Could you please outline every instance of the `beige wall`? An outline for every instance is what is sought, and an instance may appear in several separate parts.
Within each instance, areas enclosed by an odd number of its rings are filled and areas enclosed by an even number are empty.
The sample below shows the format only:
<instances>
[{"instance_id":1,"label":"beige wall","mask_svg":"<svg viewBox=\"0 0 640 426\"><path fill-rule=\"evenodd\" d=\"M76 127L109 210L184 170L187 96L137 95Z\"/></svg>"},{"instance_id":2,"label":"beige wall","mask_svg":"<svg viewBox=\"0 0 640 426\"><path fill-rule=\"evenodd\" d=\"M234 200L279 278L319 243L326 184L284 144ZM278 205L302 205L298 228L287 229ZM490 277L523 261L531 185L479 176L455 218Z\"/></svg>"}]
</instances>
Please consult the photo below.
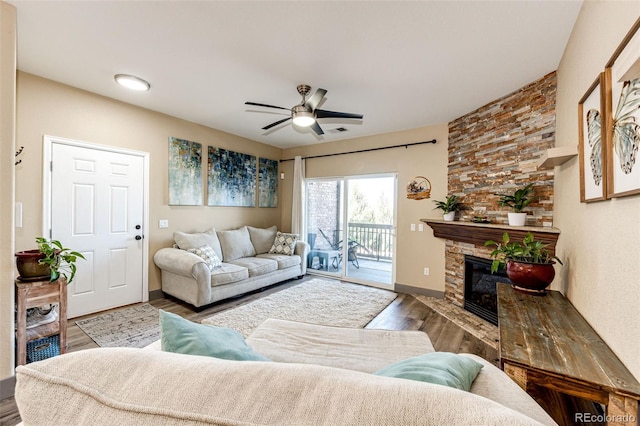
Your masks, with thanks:
<instances>
[{"instance_id":1,"label":"beige wall","mask_svg":"<svg viewBox=\"0 0 640 426\"><path fill-rule=\"evenodd\" d=\"M554 224L562 230L558 243L558 253L566 262L554 286L566 292L571 301L639 380L640 378L640 316L639 312L640 286L640 195L594 203L579 203L579 163L577 157L555 170L555 201ZM559 67L558 76L556 146L578 145L578 131L577 108L578 102L604 67L617 47L640 14L640 1L585 1Z\"/></svg>"},{"instance_id":2,"label":"beige wall","mask_svg":"<svg viewBox=\"0 0 640 426\"><path fill-rule=\"evenodd\" d=\"M431 228L425 225L423 232L410 232L410 224L419 224L420 218L441 218L441 212L434 209L433 199L443 200L447 194L447 152L448 128L447 124L442 124L389 134L385 134L286 150L283 153L283 158L288 159L298 155L309 156L374 148L436 139L438 143L374 151L370 152L306 160L306 177L328 177L362 175L376 173L392 172L398 174L397 197L397 218L396 283L429 290L444 291L444 241L434 237ZM283 162L280 169L285 172L284 188L282 202L282 226L289 226L291 219L291 193L293 169L293 162ZM431 199L419 200L410 200L406 198L406 186L412 177L420 175L428 178L432 185ZM425 267L430 267L430 275L426 276L422 273Z\"/></svg>"},{"instance_id":3,"label":"beige wall","mask_svg":"<svg viewBox=\"0 0 640 426\"><path fill-rule=\"evenodd\" d=\"M23 228L16 229L16 250L34 249L34 237L42 235L42 135L50 135L97 144L121 147L150 153L150 225L146 235L149 240L149 291L160 289L160 273L153 263L153 254L159 249L173 243L173 231L204 231L212 226L221 229L228 229L245 224L260 226L280 225L280 209L191 206L168 206L168 138L172 136L203 143L203 162L207 145L272 159L280 159L280 149L155 112L123 103L28 74L19 72L17 86L17 146L24 145L23 162L16 169L16 200L23 203ZM158 229L159 219L169 219L169 229ZM206 161L203 165L203 184L206 189Z\"/></svg>"},{"instance_id":4,"label":"beige wall","mask_svg":"<svg viewBox=\"0 0 640 426\"><path fill-rule=\"evenodd\" d=\"M0 214L0 368L0 380L13 375L14 349L14 317L13 313L14 287L14 220L13 216L14 202L14 157L15 103L16 43L16 11L14 6L4 2L0 2L0 149L2 153L0 160ZM4 390L0 394L5 395Z\"/></svg>"}]
</instances>

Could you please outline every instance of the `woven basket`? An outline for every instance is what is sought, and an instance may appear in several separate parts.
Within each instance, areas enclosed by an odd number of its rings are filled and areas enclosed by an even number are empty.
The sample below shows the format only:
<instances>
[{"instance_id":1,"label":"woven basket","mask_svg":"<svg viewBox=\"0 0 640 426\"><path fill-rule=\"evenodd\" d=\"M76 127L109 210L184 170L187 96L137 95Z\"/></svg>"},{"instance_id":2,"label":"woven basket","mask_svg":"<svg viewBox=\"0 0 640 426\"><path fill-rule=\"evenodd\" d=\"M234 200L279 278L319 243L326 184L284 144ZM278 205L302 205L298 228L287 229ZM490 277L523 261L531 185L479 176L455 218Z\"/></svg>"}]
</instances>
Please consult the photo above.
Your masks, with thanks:
<instances>
[{"instance_id":1,"label":"woven basket","mask_svg":"<svg viewBox=\"0 0 640 426\"><path fill-rule=\"evenodd\" d=\"M60 345L59 334L28 342L26 350L27 363L43 360L60 354Z\"/></svg>"},{"instance_id":2,"label":"woven basket","mask_svg":"<svg viewBox=\"0 0 640 426\"><path fill-rule=\"evenodd\" d=\"M415 200L426 199L430 198L431 186L430 181L426 177L420 176L416 176L409 182L406 188L407 192L407 198Z\"/></svg>"}]
</instances>

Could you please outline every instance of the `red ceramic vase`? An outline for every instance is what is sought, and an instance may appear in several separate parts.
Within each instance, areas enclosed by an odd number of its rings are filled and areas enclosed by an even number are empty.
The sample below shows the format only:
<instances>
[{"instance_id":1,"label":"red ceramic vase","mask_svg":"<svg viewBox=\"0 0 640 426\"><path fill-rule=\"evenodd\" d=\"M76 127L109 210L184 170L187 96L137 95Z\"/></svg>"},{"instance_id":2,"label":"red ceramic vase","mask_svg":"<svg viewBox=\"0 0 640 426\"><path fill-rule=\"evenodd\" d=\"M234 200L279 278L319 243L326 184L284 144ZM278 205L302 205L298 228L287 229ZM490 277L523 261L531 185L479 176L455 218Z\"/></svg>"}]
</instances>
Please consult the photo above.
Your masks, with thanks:
<instances>
[{"instance_id":1,"label":"red ceramic vase","mask_svg":"<svg viewBox=\"0 0 640 426\"><path fill-rule=\"evenodd\" d=\"M44 254L37 249L33 250L20 251L15 253L16 261L16 265L21 279L26 281L31 280L45 279L50 277L51 272L49 266L45 264L41 264L37 261L44 258Z\"/></svg>"},{"instance_id":2,"label":"red ceramic vase","mask_svg":"<svg viewBox=\"0 0 640 426\"><path fill-rule=\"evenodd\" d=\"M555 276L555 270L553 266L554 262L545 264L535 263L531 263L508 260L506 271L507 275L517 289L539 294L544 294L546 289L551 283Z\"/></svg>"}]
</instances>

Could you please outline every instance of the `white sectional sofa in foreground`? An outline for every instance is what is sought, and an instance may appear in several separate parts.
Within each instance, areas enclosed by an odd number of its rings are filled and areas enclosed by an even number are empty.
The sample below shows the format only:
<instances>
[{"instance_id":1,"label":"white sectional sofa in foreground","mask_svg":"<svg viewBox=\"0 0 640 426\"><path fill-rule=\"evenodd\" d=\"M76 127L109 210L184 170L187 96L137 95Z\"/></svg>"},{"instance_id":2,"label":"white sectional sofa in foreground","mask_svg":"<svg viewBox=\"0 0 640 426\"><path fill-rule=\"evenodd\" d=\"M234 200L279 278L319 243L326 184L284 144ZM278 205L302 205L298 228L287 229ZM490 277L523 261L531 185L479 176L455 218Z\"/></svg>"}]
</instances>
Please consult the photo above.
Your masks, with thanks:
<instances>
[{"instance_id":1,"label":"white sectional sofa in foreground","mask_svg":"<svg viewBox=\"0 0 640 426\"><path fill-rule=\"evenodd\" d=\"M159 342L146 349L110 348L91 349L67 354L17 368L16 402L25 425L59 424L96 425L337 425L551 425L555 424L536 402L496 367L478 357L467 355L483 365L469 392L437 384L371 374L374 370L405 358L434 351L427 334L417 331L400 331L345 329L268 319L245 342L254 350L272 361L238 361L161 351Z\"/></svg>"}]
</instances>

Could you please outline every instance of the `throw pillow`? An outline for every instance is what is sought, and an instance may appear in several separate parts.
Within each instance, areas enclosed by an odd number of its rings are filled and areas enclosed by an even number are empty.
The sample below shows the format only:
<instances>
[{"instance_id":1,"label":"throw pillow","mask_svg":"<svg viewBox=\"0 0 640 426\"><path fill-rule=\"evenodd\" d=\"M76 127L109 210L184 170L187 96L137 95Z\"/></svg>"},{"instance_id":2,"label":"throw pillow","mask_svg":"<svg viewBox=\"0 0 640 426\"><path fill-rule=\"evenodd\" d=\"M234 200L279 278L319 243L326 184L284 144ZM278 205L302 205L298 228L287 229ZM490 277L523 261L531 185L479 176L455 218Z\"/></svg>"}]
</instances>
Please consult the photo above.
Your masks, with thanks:
<instances>
[{"instance_id":1,"label":"throw pillow","mask_svg":"<svg viewBox=\"0 0 640 426\"><path fill-rule=\"evenodd\" d=\"M257 254L263 254L268 252L272 246L277 232L277 226L274 225L269 228L256 228L251 226L247 226L250 236L251 241L254 247Z\"/></svg>"},{"instance_id":2,"label":"throw pillow","mask_svg":"<svg viewBox=\"0 0 640 426\"><path fill-rule=\"evenodd\" d=\"M222 231L217 232L221 247L224 262L232 261L241 258L254 256L256 252L250 238L249 232L246 226L234 230Z\"/></svg>"},{"instance_id":3,"label":"throw pillow","mask_svg":"<svg viewBox=\"0 0 640 426\"><path fill-rule=\"evenodd\" d=\"M159 309L161 336L161 346L163 351L185 354L207 356L223 359L242 361L246 360L253 361L270 361L269 359L254 351L245 341L241 334L232 329L194 323L179 316Z\"/></svg>"},{"instance_id":4,"label":"throw pillow","mask_svg":"<svg viewBox=\"0 0 640 426\"><path fill-rule=\"evenodd\" d=\"M452 353L444 352L434 352L403 360L383 368L373 373L377 375L414 380L447 386L467 391L469 391L473 383L483 366L473 359Z\"/></svg>"},{"instance_id":5,"label":"throw pillow","mask_svg":"<svg viewBox=\"0 0 640 426\"><path fill-rule=\"evenodd\" d=\"M211 247L207 245L205 245L199 248L194 248L186 250L191 253L195 254L203 259L207 265L210 271L212 271L216 268L221 267L222 263L220 259Z\"/></svg>"},{"instance_id":6,"label":"throw pillow","mask_svg":"<svg viewBox=\"0 0 640 426\"><path fill-rule=\"evenodd\" d=\"M272 254L276 254L293 255L294 253L296 243L299 237L298 234L283 233L278 231L272 246L268 253Z\"/></svg>"},{"instance_id":7,"label":"throw pillow","mask_svg":"<svg viewBox=\"0 0 640 426\"><path fill-rule=\"evenodd\" d=\"M211 228L203 233L192 233L192 234L181 232L174 232L173 236L178 248L185 250L202 247L202 246L207 245L213 249L220 259L222 259L222 252L219 240L216 232L214 228Z\"/></svg>"}]
</instances>

